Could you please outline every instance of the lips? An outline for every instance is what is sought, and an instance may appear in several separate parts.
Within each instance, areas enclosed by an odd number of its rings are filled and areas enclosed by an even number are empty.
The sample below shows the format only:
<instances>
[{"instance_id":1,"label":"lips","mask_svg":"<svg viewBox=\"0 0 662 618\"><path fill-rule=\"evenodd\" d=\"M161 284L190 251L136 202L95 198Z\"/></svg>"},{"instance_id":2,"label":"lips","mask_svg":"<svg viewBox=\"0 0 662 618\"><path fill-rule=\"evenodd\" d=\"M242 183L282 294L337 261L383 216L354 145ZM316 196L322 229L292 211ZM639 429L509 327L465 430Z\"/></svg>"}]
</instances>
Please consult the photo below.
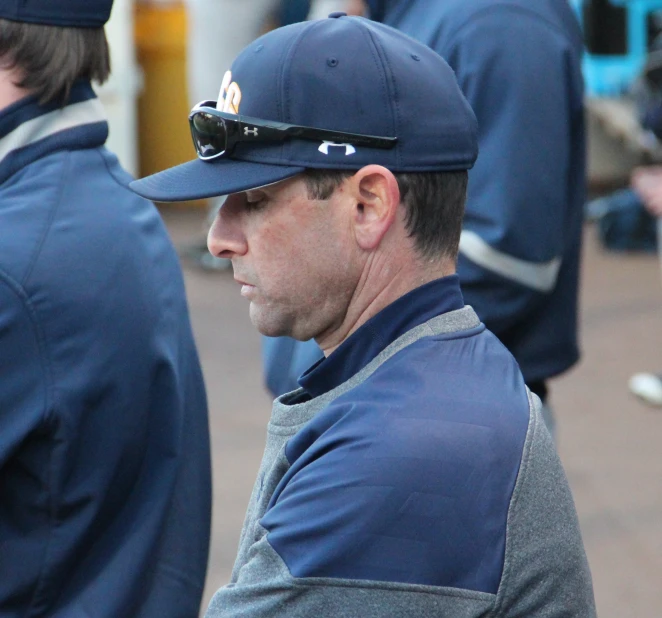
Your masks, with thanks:
<instances>
[{"instance_id":1,"label":"lips","mask_svg":"<svg viewBox=\"0 0 662 618\"><path fill-rule=\"evenodd\" d=\"M236 282L241 285L241 296L247 297L251 296L255 286L241 279L235 277Z\"/></svg>"}]
</instances>

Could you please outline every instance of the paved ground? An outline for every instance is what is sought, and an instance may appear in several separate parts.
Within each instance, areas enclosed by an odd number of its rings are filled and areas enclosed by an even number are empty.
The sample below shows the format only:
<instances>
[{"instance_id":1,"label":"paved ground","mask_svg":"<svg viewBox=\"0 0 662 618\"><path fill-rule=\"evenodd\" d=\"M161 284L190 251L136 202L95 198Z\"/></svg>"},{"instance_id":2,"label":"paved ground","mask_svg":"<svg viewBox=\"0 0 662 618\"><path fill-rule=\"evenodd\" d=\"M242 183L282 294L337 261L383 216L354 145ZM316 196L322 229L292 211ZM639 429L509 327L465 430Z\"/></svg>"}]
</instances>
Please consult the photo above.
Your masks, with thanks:
<instances>
[{"instance_id":1,"label":"paved ground","mask_svg":"<svg viewBox=\"0 0 662 618\"><path fill-rule=\"evenodd\" d=\"M578 367L552 385L552 401L559 418L559 450L574 492L595 585L600 618L660 618L662 612L662 412L647 408L628 394L625 383L633 371L662 369L662 292L657 261L655 257L606 254L599 250L591 228L586 233L582 303L583 360ZM265 428L270 411L270 399L262 387L259 338L249 323L247 306L229 272L205 273L184 264L193 324L207 382L211 417L214 466L214 528L204 608L215 590L228 580L253 479L261 458ZM200 233L202 213L173 207L163 212L176 244L190 240Z\"/></svg>"}]
</instances>

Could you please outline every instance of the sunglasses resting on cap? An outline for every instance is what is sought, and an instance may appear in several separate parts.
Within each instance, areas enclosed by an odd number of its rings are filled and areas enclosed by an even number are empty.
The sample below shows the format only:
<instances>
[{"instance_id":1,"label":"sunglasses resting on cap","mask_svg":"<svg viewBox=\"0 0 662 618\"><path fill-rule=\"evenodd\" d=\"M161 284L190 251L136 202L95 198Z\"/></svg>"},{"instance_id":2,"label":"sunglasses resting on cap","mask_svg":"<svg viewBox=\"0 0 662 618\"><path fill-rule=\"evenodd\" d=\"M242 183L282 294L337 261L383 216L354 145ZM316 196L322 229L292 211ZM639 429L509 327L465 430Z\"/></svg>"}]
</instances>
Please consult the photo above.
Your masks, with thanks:
<instances>
[{"instance_id":1,"label":"sunglasses resting on cap","mask_svg":"<svg viewBox=\"0 0 662 618\"><path fill-rule=\"evenodd\" d=\"M397 141L397 137L382 137L315 128L243 116L217 110L215 101L203 101L192 109L189 116L189 123L194 145L199 159L207 161L231 155L237 143L243 142L248 143L280 142L289 139L341 142L355 146L388 149L394 147Z\"/></svg>"}]
</instances>

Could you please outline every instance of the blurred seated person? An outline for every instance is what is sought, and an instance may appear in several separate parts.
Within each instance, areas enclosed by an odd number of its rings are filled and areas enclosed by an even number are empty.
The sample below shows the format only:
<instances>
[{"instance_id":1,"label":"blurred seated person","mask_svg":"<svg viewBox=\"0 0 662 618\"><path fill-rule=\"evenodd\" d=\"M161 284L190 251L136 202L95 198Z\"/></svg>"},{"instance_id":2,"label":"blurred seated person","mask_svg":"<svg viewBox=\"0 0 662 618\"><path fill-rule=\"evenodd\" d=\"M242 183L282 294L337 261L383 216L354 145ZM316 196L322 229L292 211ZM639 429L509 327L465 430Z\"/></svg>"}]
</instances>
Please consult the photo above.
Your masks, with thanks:
<instances>
[{"instance_id":1,"label":"blurred seated person","mask_svg":"<svg viewBox=\"0 0 662 618\"><path fill-rule=\"evenodd\" d=\"M662 218L662 166L653 166L637 169L633 172L631 184L633 190L642 202L648 212L657 218L658 242L658 252L662 246ZM630 378L629 385L630 391L646 403L655 406L662 406L662 375L658 373L637 373Z\"/></svg>"},{"instance_id":2,"label":"blurred seated person","mask_svg":"<svg viewBox=\"0 0 662 618\"><path fill-rule=\"evenodd\" d=\"M630 250L657 251L662 255L660 238L662 210L662 165L637 167L632 173L629 187L588 203L586 210L587 218L597 221L599 237L605 248L612 250ZM634 99L640 127L655 141L662 142L662 51L654 49L649 55L644 69L632 88L631 94ZM654 406L662 406L662 375L654 373L637 373L630 378L628 386L630 391L644 402ZM660 47L659 38L655 47Z\"/></svg>"}]
</instances>

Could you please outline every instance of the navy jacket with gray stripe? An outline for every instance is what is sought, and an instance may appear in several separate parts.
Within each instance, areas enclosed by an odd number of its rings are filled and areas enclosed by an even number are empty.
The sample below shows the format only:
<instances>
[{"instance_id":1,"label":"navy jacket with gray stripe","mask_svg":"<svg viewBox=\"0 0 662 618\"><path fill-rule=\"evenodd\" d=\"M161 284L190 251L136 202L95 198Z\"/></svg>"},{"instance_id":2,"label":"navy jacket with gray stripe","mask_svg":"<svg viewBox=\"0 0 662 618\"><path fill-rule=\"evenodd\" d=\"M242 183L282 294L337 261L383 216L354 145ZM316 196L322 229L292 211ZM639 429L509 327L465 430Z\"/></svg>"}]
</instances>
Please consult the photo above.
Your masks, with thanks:
<instances>
[{"instance_id":1,"label":"navy jacket with gray stripe","mask_svg":"<svg viewBox=\"0 0 662 618\"><path fill-rule=\"evenodd\" d=\"M231 583L215 593L206 618L341 616L345 618L409 618L415 616L459 618L593 618L595 613L591 580L570 490L550 436L540 417L540 400L528 391L514 358L463 302L456 276L441 279L410 292L373 317L302 378L304 387L278 398L274 403L265 452L248 508Z\"/></svg>"},{"instance_id":2,"label":"navy jacket with gray stripe","mask_svg":"<svg viewBox=\"0 0 662 618\"><path fill-rule=\"evenodd\" d=\"M480 152L475 167L469 172L469 186L458 268L465 300L514 355L528 384L544 381L570 368L579 360L577 321L582 217L585 194L585 146L581 65L582 39L579 26L566 0L369 0L373 17L429 45L449 63L478 120ZM268 386L276 395L297 387L296 379L320 353L314 342L295 343L288 339L264 339L265 375Z\"/></svg>"},{"instance_id":3,"label":"navy jacket with gray stripe","mask_svg":"<svg viewBox=\"0 0 662 618\"><path fill-rule=\"evenodd\" d=\"M51 618L176 618L197 616L205 579L210 527L211 480L206 395L190 325L181 271L167 232L154 206L127 189L131 179L104 145L108 132L104 111L88 82L73 87L68 106L42 105L29 96L0 112L0 617L5 618L47 616Z\"/></svg>"}]
</instances>

